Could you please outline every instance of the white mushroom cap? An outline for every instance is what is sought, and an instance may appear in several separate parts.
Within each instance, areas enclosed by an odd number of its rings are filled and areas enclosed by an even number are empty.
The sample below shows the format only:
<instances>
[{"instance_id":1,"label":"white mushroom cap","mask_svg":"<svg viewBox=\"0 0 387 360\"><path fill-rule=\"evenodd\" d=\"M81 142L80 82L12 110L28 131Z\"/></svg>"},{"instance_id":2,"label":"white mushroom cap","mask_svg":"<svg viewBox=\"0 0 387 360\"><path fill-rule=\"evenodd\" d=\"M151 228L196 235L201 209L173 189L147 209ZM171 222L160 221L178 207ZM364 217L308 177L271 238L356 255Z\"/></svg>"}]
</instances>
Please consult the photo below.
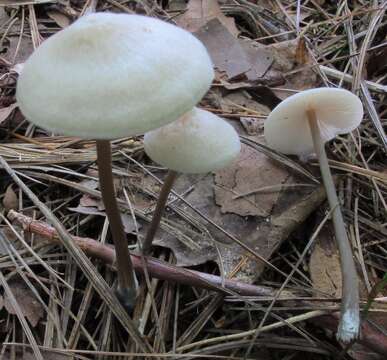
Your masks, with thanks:
<instances>
[{"instance_id":1,"label":"white mushroom cap","mask_svg":"<svg viewBox=\"0 0 387 360\"><path fill-rule=\"evenodd\" d=\"M234 128L224 120L217 116L207 111L195 108L176 121L158 129L146 133L144 137L144 148L147 155L157 163L175 171L185 173L204 173L222 168L226 166L234 160L238 156L241 147L239 137Z\"/></svg>"},{"instance_id":2,"label":"white mushroom cap","mask_svg":"<svg viewBox=\"0 0 387 360\"><path fill-rule=\"evenodd\" d=\"M45 129L61 134L86 138L111 139L143 133L173 121L196 105L209 88L214 75L211 60L203 44L190 33L173 25L153 18L137 15L102 13L94 13L81 18L70 26L52 36L41 45L26 62L18 81L17 90L17 100L21 110L29 120Z\"/></svg>"},{"instance_id":3,"label":"white mushroom cap","mask_svg":"<svg viewBox=\"0 0 387 360\"><path fill-rule=\"evenodd\" d=\"M337 135L347 133L357 128L361 121L363 116L363 107L359 98L355 95L347 90L335 88L318 88L304 91L287 98L274 108L265 122L264 133L267 144L274 149L286 154L292 154L302 156L310 154L314 152L313 142L306 111L311 109L315 112L323 142L329 141Z\"/></svg>"}]
</instances>

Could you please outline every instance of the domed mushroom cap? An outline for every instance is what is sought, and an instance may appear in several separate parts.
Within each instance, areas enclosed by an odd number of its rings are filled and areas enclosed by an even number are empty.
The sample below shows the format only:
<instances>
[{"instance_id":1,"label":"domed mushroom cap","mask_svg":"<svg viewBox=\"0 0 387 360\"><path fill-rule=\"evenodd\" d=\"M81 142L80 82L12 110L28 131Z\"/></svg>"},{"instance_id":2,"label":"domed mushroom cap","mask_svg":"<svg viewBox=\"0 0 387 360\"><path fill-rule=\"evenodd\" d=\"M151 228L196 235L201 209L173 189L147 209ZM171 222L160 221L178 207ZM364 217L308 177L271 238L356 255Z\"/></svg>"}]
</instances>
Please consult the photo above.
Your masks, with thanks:
<instances>
[{"instance_id":1,"label":"domed mushroom cap","mask_svg":"<svg viewBox=\"0 0 387 360\"><path fill-rule=\"evenodd\" d=\"M225 121L217 116L207 111L195 108L176 121L158 129L146 133L144 137L144 148L147 155L157 163L175 171L185 173L204 173L222 168L226 166L230 163L238 156L241 147L239 137L233 127Z\"/></svg>"},{"instance_id":2,"label":"domed mushroom cap","mask_svg":"<svg viewBox=\"0 0 387 360\"><path fill-rule=\"evenodd\" d=\"M301 156L310 154L314 152L313 142L308 120L307 115L307 110L314 110L315 112L323 142L329 141L337 135L347 133L357 128L361 121L363 116L363 107L359 98L355 95L347 90L335 88L317 88L304 91L289 97L276 106L266 120L264 127L264 133L267 144L274 149L286 154L292 154Z\"/></svg>"},{"instance_id":3,"label":"domed mushroom cap","mask_svg":"<svg viewBox=\"0 0 387 360\"><path fill-rule=\"evenodd\" d=\"M211 60L203 44L188 32L175 26L153 18L137 15L102 13L95 13L81 18L70 26L54 35L44 42L26 62L17 84L17 100L21 110L29 120L45 129L61 134L86 138L111 139L143 133L173 121L196 105L209 88L214 75Z\"/></svg>"}]
</instances>

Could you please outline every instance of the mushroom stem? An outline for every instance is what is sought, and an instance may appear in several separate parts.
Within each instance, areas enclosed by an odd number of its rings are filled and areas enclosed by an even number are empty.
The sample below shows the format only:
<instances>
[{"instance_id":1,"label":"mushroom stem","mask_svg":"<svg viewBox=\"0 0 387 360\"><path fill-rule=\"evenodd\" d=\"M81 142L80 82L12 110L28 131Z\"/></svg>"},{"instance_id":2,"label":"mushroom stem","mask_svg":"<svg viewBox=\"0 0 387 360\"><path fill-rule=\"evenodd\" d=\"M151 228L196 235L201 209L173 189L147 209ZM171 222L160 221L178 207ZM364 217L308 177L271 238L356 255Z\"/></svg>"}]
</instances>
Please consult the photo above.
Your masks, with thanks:
<instances>
[{"instance_id":1,"label":"mushroom stem","mask_svg":"<svg viewBox=\"0 0 387 360\"><path fill-rule=\"evenodd\" d=\"M118 278L118 282L117 295L119 299L128 312L132 311L135 304L137 288L137 285L132 263L127 245L127 241L120 213L117 204L114 188L112 172L112 162L110 141L104 140L96 140L97 150L97 159L101 194L105 206L106 212L109 222L113 240L116 250L116 258Z\"/></svg>"},{"instance_id":2,"label":"mushroom stem","mask_svg":"<svg viewBox=\"0 0 387 360\"><path fill-rule=\"evenodd\" d=\"M338 340L349 342L356 339L359 334L360 323L359 312L359 298L358 279L351 248L345 227L343 218L333 179L330 170L324 144L321 138L319 127L315 111L309 108L307 115L315 149L318 158L323 181L326 191L327 197L332 213L332 217L335 233L335 235L339 250L342 276L342 293L341 316L337 336Z\"/></svg>"},{"instance_id":3,"label":"mushroom stem","mask_svg":"<svg viewBox=\"0 0 387 360\"><path fill-rule=\"evenodd\" d=\"M150 251L152 243L160 223L165 207L169 194L178 174L174 170L169 170L165 179L159 195L154 213L150 224L145 238L142 244L142 251L144 255L147 255Z\"/></svg>"}]
</instances>

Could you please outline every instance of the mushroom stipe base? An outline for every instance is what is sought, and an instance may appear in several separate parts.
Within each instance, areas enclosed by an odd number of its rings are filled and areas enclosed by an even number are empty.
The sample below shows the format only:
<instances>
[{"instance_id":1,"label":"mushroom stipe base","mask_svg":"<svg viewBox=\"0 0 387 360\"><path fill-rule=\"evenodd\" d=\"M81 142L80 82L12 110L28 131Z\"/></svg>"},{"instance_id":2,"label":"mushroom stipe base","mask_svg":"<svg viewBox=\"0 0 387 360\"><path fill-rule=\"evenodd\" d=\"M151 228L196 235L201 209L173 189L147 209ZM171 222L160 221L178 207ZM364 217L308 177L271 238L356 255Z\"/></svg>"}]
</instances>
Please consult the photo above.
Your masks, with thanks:
<instances>
[{"instance_id":1,"label":"mushroom stipe base","mask_svg":"<svg viewBox=\"0 0 387 360\"><path fill-rule=\"evenodd\" d=\"M323 181L331 211L337 245L339 250L342 278L342 292L341 315L337 335L337 339L347 343L358 338L360 329L359 300L359 296L358 279L351 248L347 234L339 202L330 170L323 141L321 139L319 127L315 111L310 108L307 112L308 120L312 136L314 147L319 163Z\"/></svg>"},{"instance_id":2,"label":"mushroom stipe base","mask_svg":"<svg viewBox=\"0 0 387 360\"><path fill-rule=\"evenodd\" d=\"M137 290L137 284L128 248L127 241L120 213L118 207L115 195L112 173L111 154L111 148L110 141L106 140L96 140L97 150L97 159L100 183L100 188L107 216L110 224L110 228L113 240L116 250L116 260L118 276L118 286L116 293L121 303L129 313L131 312L135 303Z\"/></svg>"}]
</instances>

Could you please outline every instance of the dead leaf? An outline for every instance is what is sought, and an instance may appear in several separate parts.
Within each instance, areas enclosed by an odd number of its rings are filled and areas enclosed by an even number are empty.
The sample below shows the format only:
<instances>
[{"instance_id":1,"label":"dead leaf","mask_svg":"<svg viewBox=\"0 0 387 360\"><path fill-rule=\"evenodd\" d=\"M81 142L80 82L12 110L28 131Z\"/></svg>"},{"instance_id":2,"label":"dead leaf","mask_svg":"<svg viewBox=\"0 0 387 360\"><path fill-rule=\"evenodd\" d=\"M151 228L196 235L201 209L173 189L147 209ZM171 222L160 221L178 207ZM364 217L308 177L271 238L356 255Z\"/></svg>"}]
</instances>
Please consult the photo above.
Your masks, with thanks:
<instances>
[{"instance_id":1,"label":"dead leaf","mask_svg":"<svg viewBox=\"0 0 387 360\"><path fill-rule=\"evenodd\" d=\"M80 199L79 205L82 207L92 207L96 208L101 211L105 209L104 205L102 200L100 199L95 198L87 194L84 194Z\"/></svg>"},{"instance_id":2,"label":"dead leaf","mask_svg":"<svg viewBox=\"0 0 387 360\"><path fill-rule=\"evenodd\" d=\"M5 108L0 109L0 124L7 120L10 115L11 115L15 108L17 108L17 105L18 104L14 103Z\"/></svg>"},{"instance_id":3,"label":"dead leaf","mask_svg":"<svg viewBox=\"0 0 387 360\"><path fill-rule=\"evenodd\" d=\"M48 12L47 10L47 15L53 20L62 28L64 28L70 25L71 21L67 16L60 12L56 10L49 10Z\"/></svg>"},{"instance_id":4,"label":"dead leaf","mask_svg":"<svg viewBox=\"0 0 387 360\"><path fill-rule=\"evenodd\" d=\"M3 205L6 211L7 212L11 210L17 210L19 205L18 197L14 191L11 183L11 185L8 186L5 192L3 200Z\"/></svg>"},{"instance_id":5,"label":"dead leaf","mask_svg":"<svg viewBox=\"0 0 387 360\"><path fill-rule=\"evenodd\" d=\"M305 40L302 36L301 38L299 38L296 50L295 59L297 64L300 65L304 65L308 63L310 59L308 51Z\"/></svg>"},{"instance_id":6,"label":"dead leaf","mask_svg":"<svg viewBox=\"0 0 387 360\"><path fill-rule=\"evenodd\" d=\"M341 298L342 290L342 276L340 264L340 258L336 242L333 233L332 224L329 222L320 232L318 236L309 261L309 269L314 288L331 296L337 298ZM361 278L359 278L360 297L366 299L368 295L365 285Z\"/></svg>"},{"instance_id":7,"label":"dead leaf","mask_svg":"<svg viewBox=\"0 0 387 360\"><path fill-rule=\"evenodd\" d=\"M176 18L177 25L191 32L195 32L204 26L210 21L214 19L218 19L221 24L227 29L229 33L236 37L240 33L235 24L235 20L231 17L227 17L222 13L221 9L217 0L190 0L187 6L187 11L182 15Z\"/></svg>"},{"instance_id":8,"label":"dead leaf","mask_svg":"<svg viewBox=\"0 0 387 360\"><path fill-rule=\"evenodd\" d=\"M286 41L266 46L265 49L270 52L274 60L271 68L271 72L266 74L265 77L269 76L282 76L284 80L283 87L296 90L303 90L319 86L319 81L317 75L312 69L311 65L313 62L308 51L298 39L295 39ZM275 91L273 92L281 99L288 97L291 93ZM302 61L302 65L299 65L298 61Z\"/></svg>"},{"instance_id":9,"label":"dead leaf","mask_svg":"<svg viewBox=\"0 0 387 360\"><path fill-rule=\"evenodd\" d=\"M243 75L250 80L256 80L263 76L270 66L272 62L271 56L265 49L253 47L251 43L240 41L230 33L226 27L216 18L207 23L207 25L199 29L195 34L205 45L209 53L214 64L215 68L226 73L229 80Z\"/></svg>"},{"instance_id":10,"label":"dead leaf","mask_svg":"<svg viewBox=\"0 0 387 360\"><path fill-rule=\"evenodd\" d=\"M220 206L223 213L233 213L242 216L259 216L263 217L268 216L277 200L281 190L281 186L290 175L284 168L279 166L263 154L258 152L247 145L242 145L242 148L239 160L235 164L217 172L215 178L215 198L216 204ZM269 185L279 185L277 191L266 193L257 193L258 190Z\"/></svg>"},{"instance_id":11,"label":"dead leaf","mask_svg":"<svg viewBox=\"0 0 387 360\"><path fill-rule=\"evenodd\" d=\"M33 293L28 287L25 283L20 280L15 280L7 282L23 314L29 321L32 326L35 327L44 314L42 305L38 302ZM16 313L7 295L5 293L4 298L4 305L6 310L11 314L15 315Z\"/></svg>"},{"instance_id":12,"label":"dead leaf","mask_svg":"<svg viewBox=\"0 0 387 360\"><path fill-rule=\"evenodd\" d=\"M90 207L78 205L80 206L74 207L69 207L68 210L76 212L81 214L90 215L103 216L107 217L105 212L98 209L99 208L88 206ZM127 234L131 234L136 232L136 227L133 218L129 215L125 213L121 213L121 218L123 223L124 229L124 230ZM138 225L139 229L142 226Z\"/></svg>"},{"instance_id":13,"label":"dead leaf","mask_svg":"<svg viewBox=\"0 0 387 360\"><path fill-rule=\"evenodd\" d=\"M310 258L309 267L310 275L315 289L323 292L335 298L340 298L342 291L342 280L340 264L340 259L337 247L331 234L326 225L321 231L317 239Z\"/></svg>"},{"instance_id":14,"label":"dead leaf","mask_svg":"<svg viewBox=\"0 0 387 360\"><path fill-rule=\"evenodd\" d=\"M325 197L325 193L323 187L313 188L307 188L297 191L280 193L278 200L272 211L270 218L263 218L259 216L242 216L232 213L222 213L220 207L216 205L214 191L214 177L210 175L206 176L181 175L177 180L174 189L179 193L185 193L188 189L192 190L183 197L200 213L222 228L226 232L234 235L242 242L265 259L269 259L272 254L289 235L296 228L321 204ZM264 264L233 241L225 234L199 216L187 206L183 204L178 210L186 212L188 217L195 219L194 226L172 212L165 213L171 227L160 230L156 235L155 244L169 248L174 252L179 266L190 266L202 264L208 261L214 261L223 266L226 276L232 274L235 268L241 268L234 277L250 283L257 279L264 268ZM188 237L199 248L194 248L187 246L184 236ZM289 183L294 183L294 177L289 177ZM143 234L146 230L147 224L144 224ZM218 256L217 246L219 250L220 256ZM273 184L272 178L269 184Z\"/></svg>"}]
</instances>

